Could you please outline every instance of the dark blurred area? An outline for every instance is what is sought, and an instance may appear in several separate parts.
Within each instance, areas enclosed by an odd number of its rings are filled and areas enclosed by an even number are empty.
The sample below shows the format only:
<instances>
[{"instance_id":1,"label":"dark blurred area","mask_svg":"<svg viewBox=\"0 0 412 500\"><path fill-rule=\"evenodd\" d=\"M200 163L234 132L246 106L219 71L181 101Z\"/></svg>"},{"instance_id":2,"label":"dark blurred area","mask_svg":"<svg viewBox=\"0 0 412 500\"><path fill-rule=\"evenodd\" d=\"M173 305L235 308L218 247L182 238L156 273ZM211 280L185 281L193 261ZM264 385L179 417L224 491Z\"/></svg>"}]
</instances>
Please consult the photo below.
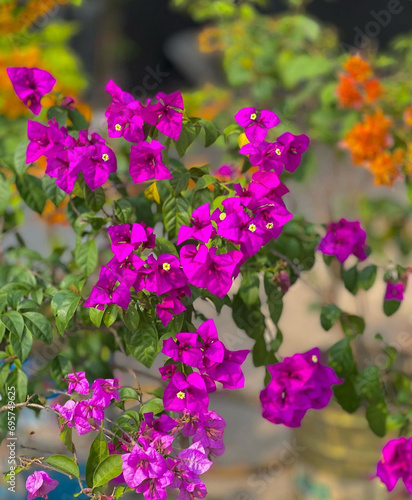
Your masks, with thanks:
<instances>
[{"instance_id":1,"label":"dark blurred area","mask_svg":"<svg viewBox=\"0 0 412 500\"><path fill-rule=\"evenodd\" d=\"M160 73L157 89L171 91L171 90L191 88L196 84L180 70L177 63L169 58L165 47L172 37L181 32L195 30L200 26L189 17L171 9L168 0L85 0L81 9L72 7L66 9L65 16L71 19L80 21L80 31L73 41L73 46L80 55L93 84L89 90L89 96L93 102L98 102L106 81L116 75L116 79L131 90L149 74L153 72ZM314 17L337 29L342 46L342 51L350 51L354 44L355 37L367 30L373 33L373 44L381 49L385 49L394 37L411 29L412 25L412 3L404 0L315 0L308 5L307 10ZM286 10L285 2L279 0L269 0L265 11L269 13L278 13ZM389 18L380 12L389 9L392 13ZM168 78L161 78L166 73ZM146 89L150 96L150 88Z\"/></svg>"}]
</instances>

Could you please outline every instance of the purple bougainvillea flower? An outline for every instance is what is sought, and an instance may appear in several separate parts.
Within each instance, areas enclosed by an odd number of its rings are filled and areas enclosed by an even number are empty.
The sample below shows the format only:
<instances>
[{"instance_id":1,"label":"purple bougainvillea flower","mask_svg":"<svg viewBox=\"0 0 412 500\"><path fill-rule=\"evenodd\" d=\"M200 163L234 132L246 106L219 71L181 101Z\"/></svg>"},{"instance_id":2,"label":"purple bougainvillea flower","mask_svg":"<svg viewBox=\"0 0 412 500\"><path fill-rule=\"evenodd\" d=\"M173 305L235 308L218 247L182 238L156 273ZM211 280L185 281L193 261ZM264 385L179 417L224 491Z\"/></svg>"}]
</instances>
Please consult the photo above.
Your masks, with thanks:
<instances>
[{"instance_id":1,"label":"purple bougainvillea flower","mask_svg":"<svg viewBox=\"0 0 412 500\"><path fill-rule=\"evenodd\" d=\"M10 80L17 95L30 110L36 115L38 115L42 109L41 104L41 98L52 90L57 80L48 72L38 68L16 67L7 67L7 73Z\"/></svg>"},{"instance_id":2,"label":"purple bougainvillea flower","mask_svg":"<svg viewBox=\"0 0 412 500\"><path fill-rule=\"evenodd\" d=\"M267 110L257 111L256 108L250 107L245 107L236 113L235 118L238 124L245 128L245 133L250 142L254 144L262 142L266 137L268 130L276 126L280 123L280 119L274 112Z\"/></svg>"},{"instance_id":3,"label":"purple bougainvillea flower","mask_svg":"<svg viewBox=\"0 0 412 500\"><path fill-rule=\"evenodd\" d=\"M239 151L240 154L249 155L249 160L253 166L259 166L260 169L266 172L273 171L280 175L283 169L283 159L285 152L284 146L278 143L270 143L265 141L257 144L250 143L243 146Z\"/></svg>"},{"instance_id":4,"label":"purple bougainvillea flower","mask_svg":"<svg viewBox=\"0 0 412 500\"><path fill-rule=\"evenodd\" d=\"M186 377L181 372L176 372L171 378L169 383L165 389L163 398L164 408L171 411L182 411L186 409L192 412L199 412L207 409L209 400L204 379L197 373L191 373Z\"/></svg>"},{"instance_id":5,"label":"purple bougainvillea flower","mask_svg":"<svg viewBox=\"0 0 412 500\"><path fill-rule=\"evenodd\" d=\"M143 248L154 248L155 236L152 234L154 230L148 231L144 225L136 223L132 225L128 224L123 224L111 226L107 229L112 243L110 248L120 263L130 256L133 251L138 249L142 245ZM154 241L148 242L149 238Z\"/></svg>"},{"instance_id":6,"label":"purple bougainvillea flower","mask_svg":"<svg viewBox=\"0 0 412 500\"><path fill-rule=\"evenodd\" d=\"M135 489L137 493L143 493L144 498L147 500L166 500L168 495L167 494L166 487L170 485L173 480L173 474L169 471L160 477L151 478L144 481L137 487Z\"/></svg>"},{"instance_id":7,"label":"purple bougainvillea flower","mask_svg":"<svg viewBox=\"0 0 412 500\"><path fill-rule=\"evenodd\" d=\"M119 282L126 285L131 286L135 283L140 269L144 266L145 262L141 258L134 254L130 254L127 258L120 262L118 260L115 256L107 263L105 267L114 273L117 277Z\"/></svg>"},{"instance_id":8,"label":"purple bougainvillea flower","mask_svg":"<svg viewBox=\"0 0 412 500\"><path fill-rule=\"evenodd\" d=\"M188 471L194 474L199 475L203 474L209 470L213 463L209 460L207 458L203 445L199 441L194 443L188 448L181 451L177 454L177 457L183 464Z\"/></svg>"},{"instance_id":9,"label":"purple bougainvillea flower","mask_svg":"<svg viewBox=\"0 0 412 500\"><path fill-rule=\"evenodd\" d=\"M140 115L144 121L157 128L161 132L165 135L175 140L179 138L182 129L183 117L181 110L183 110L184 106L182 95L178 90L170 95L160 92L156 96L156 98L159 102L155 104L150 104L140 110Z\"/></svg>"},{"instance_id":10,"label":"purple bougainvillea flower","mask_svg":"<svg viewBox=\"0 0 412 500\"><path fill-rule=\"evenodd\" d=\"M156 305L156 312L161 321L163 326L166 326L173 318L175 316L186 310L186 308L179 299L180 295L173 291L172 290L169 294L163 297L161 303Z\"/></svg>"},{"instance_id":11,"label":"purple bougainvillea flower","mask_svg":"<svg viewBox=\"0 0 412 500\"><path fill-rule=\"evenodd\" d=\"M91 386L91 390L93 391L93 395L89 403L100 408L104 408L108 407L113 399L120 402L119 389L119 381L116 377L115 379L96 379Z\"/></svg>"},{"instance_id":12,"label":"purple bougainvillea flower","mask_svg":"<svg viewBox=\"0 0 412 500\"><path fill-rule=\"evenodd\" d=\"M150 274L147 274L145 288L149 291L161 295L168 292L173 289L179 289L186 285L187 279L185 274L182 269L178 258L170 254L163 254L159 256L157 260L153 254L152 254L147 258L146 263L152 271Z\"/></svg>"},{"instance_id":13,"label":"purple bougainvillea flower","mask_svg":"<svg viewBox=\"0 0 412 500\"><path fill-rule=\"evenodd\" d=\"M77 401L69 400L62 406L57 404L53 407L60 415L69 428L75 428L80 436L98 428L104 418L104 412L102 408L94 406L89 400Z\"/></svg>"},{"instance_id":14,"label":"purple bougainvillea flower","mask_svg":"<svg viewBox=\"0 0 412 500\"><path fill-rule=\"evenodd\" d=\"M173 364L168 364L164 366L159 368L159 371L163 380L169 380L174 374L177 370L177 366Z\"/></svg>"},{"instance_id":15,"label":"purple bougainvillea flower","mask_svg":"<svg viewBox=\"0 0 412 500\"><path fill-rule=\"evenodd\" d=\"M284 153L282 157L284 164L285 169L290 172L294 172L300 164L302 155L308 148L310 142L309 137L304 134L298 135L296 136L289 132L286 132L277 138L277 143L284 147Z\"/></svg>"},{"instance_id":16,"label":"purple bougainvillea flower","mask_svg":"<svg viewBox=\"0 0 412 500\"><path fill-rule=\"evenodd\" d=\"M207 455L211 454L215 456L219 456L223 455L225 448L223 441L224 430L226 423L222 417L213 411L208 411L199 414L199 421L196 432L193 436L193 442L199 442L204 448Z\"/></svg>"},{"instance_id":17,"label":"purple bougainvillea flower","mask_svg":"<svg viewBox=\"0 0 412 500\"><path fill-rule=\"evenodd\" d=\"M144 481L151 478L162 477L167 471L167 467L165 458L153 448L148 448L147 450L143 450L140 446L135 445L130 453L123 454L122 459L123 463L122 468L125 481L130 488L136 489Z\"/></svg>"},{"instance_id":18,"label":"purple bougainvillea flower","mask_svg":"<svg viewBox=\"0 0 412 500\"><path fill-rule=\"evenodd\" d=\"M227 254L216 254L217 248L213 247L209 249L202 243L198 249L193 245L185 245L181 250L180 255L182 267L188 279L190 284L209 290L213 294L222 297L230 290L234 278L238 273L238 265L243 258L243 253L236 250L229 251Z\"/></svg>"},{"instance_id":19,"label":"purple bougainvillea flower","mask_svg":"<svg viewBox=\"0 0 412 500\"><path fill-rule=\"evenodd\" d=\"M343 264L351 254L355 255L358 259L364 261L367 257L366 233L361 227L360 222L356 221L350 222L343 218L336 222L332 222L327 225L327 233L319 243L318 250L327 255L333 255Z\"/></svg>"},{"instance_id":20,"label":"purple bougainvillea flower","mask_svg":"<svg viewBox=\"0 0 412 500\"><path fill-rule=\"evenodd\" d=\"M51 177L56 179L56 185L68 194L72 192L78 175L80 171L79 163L71 163L69 157L69 153L67 149L63 149L53 156L47 159L47 164L45 173Z\"/></svg>"},{"instance_id":21,"label":"purple bougainvillea flower","mask_svg":"<svg viewBox=\"0 0 412 500\"><path fill-rule=\"evenodd\" d=\"M214 322L211 318L201 325L199 327L197 330L197 334L201 337L203 344L203 354L209 364L220 363L224 360L225 348L223 344L219 339L217 330Z\"/></svg>"},{"instance_id":22,"label":"purple bougainvillea flower","mask_svg":"<svg viewBox=\"0 0 412 500\"><path fill-rule=\"evenodd\" d=\"M89 383L85 376L85 372L75 372L73 373L69 373L64 380L69 381L68 388L68 394L72 394L72 391L76 392L79 394L87 395L89 392Z\"/></svg>"},{"instance_id":23,"label":"purple bougainvillea flower","mask_svg":"<svg viewBox=\"0 0 412 500\"><path fill-rule=\"evenodd\" d=\"M180 227L177 244L178 245L191 238L207 243L215 232L213 225L211 223L209 203L205 203L193 211L190 221L191 226L187 226L183 225Z\"/></svg>"},{"instance_id":24,"label":"purple bougainvillea flower","mask_svg":"<svg viewBox=\"0 0 412 500\"><path fill-rule=\"evenodd\" d=\"M144 140L143 121L139 113L142 107L139 101L135 100L131 94L123 91L111 80L106 84L106 92L112 96L112 102L106 110L105 115L107 117L109 137L122 137L131 142L138 142Z\"/></svg>"},{"instance_id":25,"label":"purple bougainvillea flower","mask_svg":"<svg viewBox=\"0 0 412 500\"><path fill-rule=\"evenodd\" d=\"M130 156L130 164L129 171L134 183L138 183L153 179L159 180L172 178L173 177L168 169L163 163L161 151L166 147L156 140L152 140L150 144L144 141L132 146Z\"/></svg>"},{"instance_id":26,"label":"purple bougainvillea flower","mask_svg":"<svg viewBox=\"0 0 412 500\"><path fill-rule=\"evenodd\" d=\"M378 462L377 467L376 475L386 486L389 491L393 490L400 479L404 482L405 486L409 493L412 493L412 438L406 438L402 436L402 437L388 441L385 445L382 451L382 459Z\"/></svg>"},{"instance_id":27,"label":"purple bougainvillea flower","mask_svg":"<svg viewBox=\"0 0 412 500\"><path fill-rule=\"evenodd\" d=\"M128 285L124 283L119 283L117 274L111 270L105 267L102 267L100 274L99 280L93 288L89 297L84 304L85 307L95 307L100 310L104 310L104 306L107 304L116 304L124 309L127 309L131 300L130 289Z\"/></svg>"},{"instance_id":28,"label":"purple bougainvillea flower","mask_svg":"<svg viewBox=\"0 0 412 500\"><path fill-rule=\"evenodd\" d=\"M74 147L72 152L69 153L71 166L77 166L83 173L85 182L90 189L94 190L103 185L108 180L110 173L114 173L117 169L117 160L113 151L107 146L96 138L92 138L91 144L87 146Z\"/></svg>"},{"instance_id":29,"label":"purple bougainvillea flower","mask_svg":"<svg viewBox=\"0 0 412 500\"><path fill-rule=\"evenodd\" d=\"M28 492L27 500L33 500L40 497L40 498L48 499L48 493L55 489L59 485L58 481L51 479L47 473L43 471L35 471L33 474L29 475L26 481L26 489Z\"/></svg>"},{"instance_id":30,"label":"purple bougainvillea flower","mask_svg":"<svg viewBox=\"0 0 412 500\"><path fill-rule=\"evenodd\" d=\"M201 345L197 339L197 333L185 333L184 332L176 334L176 342L172 337L164 341L162 352L166 355L174 360L199 369L202 365L203 354L201 349Z\"/></svg>"},{"instance_id":31,"label":"purple bougainvillea flower","mask_svg":"<svg viewBox=\"0 0 412 500\"><path fill-rule=\"evenodd\" d=\"M329 402L333 394L331 386L342 382L331 368L321 363L319 349L315 348L303 354L298 353L290 357L286 357L281 363L267 367L273 379L260 394L260 398L263 410L263 417L272 422L277 424L281 423L289 427L298 427L307 410L324 408Z\"/></svg>"},{"instance_id":32,"label":"purple bougainvillea flower","mask_svg":"<svg viewBox=\"0 0 412 500\"><path fill-rule=\"evenodd\" d=\"M405 283L401 281L397 282L388 281L387 284L384 300L386 301L390 300L403 301L404 297L405 285Z\"/></svg>"},{"instance_id":33,"label":"purple bougainvillea flower","mask_svg":"<svg viewBox=\"0 0 412 500\"><path fill-rule=\"evenodd\" d=\"M208 367L206 371L209 376L214 380L220 382L224 388L231 389L236 389L244 387L244 376L241 367L250 351L248 350L231 351L224 347L224 357L222 362L214 364Z\"/></svg>"},{"instance_id":34,"label":"purple bougainvillea flower","mask_svg":"<svg viewBox=\"0 0 412 500\"><path fill-rule=\"evenodd\" d=\"M67 130L58 126L56 122L53 121L49 122L49 126L46 126L36 121L28 120L27 129L27 136L30 142L27 148L26 159L26 164L34 162L42 156L52 157L63 150L65 140L67 136Z\"/></svg>"}]
</instances>

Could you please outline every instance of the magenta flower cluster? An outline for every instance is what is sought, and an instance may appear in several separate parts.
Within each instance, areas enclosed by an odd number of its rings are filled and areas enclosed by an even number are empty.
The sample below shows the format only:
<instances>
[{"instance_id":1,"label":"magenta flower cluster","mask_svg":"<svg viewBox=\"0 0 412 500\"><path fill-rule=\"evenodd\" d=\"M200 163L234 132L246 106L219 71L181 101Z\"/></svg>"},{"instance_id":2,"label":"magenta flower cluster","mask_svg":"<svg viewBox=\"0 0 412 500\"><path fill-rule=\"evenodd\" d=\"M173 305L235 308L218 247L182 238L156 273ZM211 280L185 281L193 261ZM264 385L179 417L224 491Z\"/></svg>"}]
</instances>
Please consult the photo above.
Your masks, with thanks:
<instances>
[{"instance_id":1,"label":"magenta flower cluster","mask_svg":"<svg viewBox=\"0 0 412 500\"><path fill-rule=\"evenodd\" d=\"M401 437L397 439L393 439L386 443L382 451L382 457L377 466L376 475L386 486L389 491L393 490L399 480L402 480L409 493L412 494L412 438Z\"/></svg>"},{"instance_id":2,"label":"magenta flower cluster","mask_svg":"<svg viewBox=\"0 0 412 500\"><path fill-rule=\"evenodd\" d=\"M48 493L55 489L58 485L58 481L51 479L47 473L43 471L35 471L33 474L29 475L26 481L26 490L28 491L28 495L27 500L33 500L36 498L41 498L48 499Z\"/></svg>"},{"instance_id":3,"label":"magenta flower cluster","mask_svg":"<svg viewBox=\"0 0 412 500\"><path fill-rule=\"evenodd\" d=\"M335 256L342 264L347 260L350 255L356 256L359 260L364 261L367 257L366 233L363 229L358 221L348 221L343 218L337 222L333 222L327 225L327 230L326 234L320 242L317 249L326 255Z\"/></svg>"},{"instance_id":4,"label":"magenta flower cluster","mask_svg":"<svg viewBox=\"0 0 412 500\"><path fill-rule=\"evenodd\" d=\"M299 427L304 416L309 409L320 409L327 406L333 394L331 386L342 382L336 375L332 368L324 365L320 362L320 353L317 347L303 354L298 353L286 358L277 364L267 367L272 379L266 388L259 394L263 410L263 417L276 424L282 424L288 427Z\"/></svg>"},{"instance_id":5,"label":"magenta flower cluster","mask_svg":"<svg viewBox=\"0 0 412 500\"><path fill-rule=\"evenodd\" d=\"M244 386L244 376L240 367L250 351L244 350L235 352L228 350L220 340L213 320L209 320L200 325L195 333L182 332L164 341L162 352L169 357L166 365L159 369L163 379L168 381L163 397L164 409L172 413L173 417L165 414L155 417L151 414L145 414L140 427L137 443L129 453L122 454L123 466L123 477L128 486L143 494L147 500L164 500L169 489L179 489L178 500L189 500L206 497L206 484L198 477L208 470L212 464L211 458L222 455L224 451L223 435L226 424L223 418L208 408L210 393L216 390L216 382L229 389L236 389ZM182 450L178 443L180 435L190 439L189 446ZM183 366L192 368L196 370L184 375Z\"/></svg>"},{"instance_id":6,"label":"magenta flower cluster","mask_svg":"<svg viewBox=\"0 0 412 500\"><path fill-rule=\"evenodd\" d=\"M91 398L87 399L69 399L63 406L58 403L52 407L59 414L62 419L62 426L66 425L71 428L75 428L79 435L84 435L94 430L98 430L105 417L104 412L110 405L113 400L120 401L119 390L120 387L118 379L96 379L89 388L89 381L85 378L85 372L76 372L67 374L68 390L68 394L76 393L80 395L88 395L92 392Z\"/></svg>"}]
</instances>

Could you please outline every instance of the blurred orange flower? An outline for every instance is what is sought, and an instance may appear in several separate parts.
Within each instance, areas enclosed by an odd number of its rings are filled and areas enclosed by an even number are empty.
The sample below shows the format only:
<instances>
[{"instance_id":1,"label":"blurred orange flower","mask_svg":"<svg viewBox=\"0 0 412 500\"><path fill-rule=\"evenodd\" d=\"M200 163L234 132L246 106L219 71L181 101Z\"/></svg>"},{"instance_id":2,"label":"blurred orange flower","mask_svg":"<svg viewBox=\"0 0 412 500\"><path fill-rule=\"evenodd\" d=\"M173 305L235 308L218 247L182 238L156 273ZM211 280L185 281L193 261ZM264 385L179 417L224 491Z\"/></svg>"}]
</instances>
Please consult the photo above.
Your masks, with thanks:
<instances>
[{"instance_id":1,"label":"blurred orange flower","mask_svg":"<svg viewBox=\"0 0 412 500\"><path fill-rule=\"evenodd\" d=\"M344 75L340 75L339 80L339 85L337 90L340 103L342 107L350 107L359 108L362 104L362 96L357 88L356 81L352 78L348 76Z\"/></svg>"},{"instance_id":2,"label":"blurred orange flower","mask_svg":"<svg viewBox=\"0 0 412 500\"><path fill-rule=\"evenodd\" d=\"M200 51L205 53L209 53L220 50L224 50L225 46L221 37L221 32L219 28L212 26L203 29L200 33L198 37Z\"/></svg>"},{"instance_id":3,"label":"blurred orange flower","mask_svg":"<svg viewBox=\"0 0 412 500\"><path fill-rule=\"evenodd\" d=\"M392 153L385 151L375 157L370 163L370 168L375 177L375 184L382 185L392 186L396 179L400 178L402 173L401 169L404 157L403 151L398 149Z\"/></svg>"},{"instance_id":4,"label":"blurred orange flower","mask_svg":"<svg viewBox=\"0 0 412 500\"><path fill-rule=\"evenodd\" d=\"M377 110L374 114L366 115L363 121L356 124L345 137L344 145L350 149L355 164L363 164L374 159L378 155L391 144L391 138L389 134L389 129L393 122L383 114L381 110Z\"/></svg>"},{"instance_id":5,"label":"blurred orange flower","mask_svg":"<svg viewBox=\"0 0 412 500\"><path fill-rule=\"evenodd\" d=\"M69 198L67 196L57 208L50 200L47 200L43 211L40 217L46 224L51 225L59 224L62 225L69 225L66 216L66 208L68 204Z\"/></svg>"},{"instance_id":6,"label":"blurred orange flower","mask_svg":"<svg viewBox=\"0 0 412 500\"><path fill-rule=\"evenodd\" d=\"M354 55L356 56L352 56L347 59L343 66L346 72L354 79L358 82L364 82L372 73L370 66L367 62L363 60L359 54Z\"/></svg>"}]
</instances>

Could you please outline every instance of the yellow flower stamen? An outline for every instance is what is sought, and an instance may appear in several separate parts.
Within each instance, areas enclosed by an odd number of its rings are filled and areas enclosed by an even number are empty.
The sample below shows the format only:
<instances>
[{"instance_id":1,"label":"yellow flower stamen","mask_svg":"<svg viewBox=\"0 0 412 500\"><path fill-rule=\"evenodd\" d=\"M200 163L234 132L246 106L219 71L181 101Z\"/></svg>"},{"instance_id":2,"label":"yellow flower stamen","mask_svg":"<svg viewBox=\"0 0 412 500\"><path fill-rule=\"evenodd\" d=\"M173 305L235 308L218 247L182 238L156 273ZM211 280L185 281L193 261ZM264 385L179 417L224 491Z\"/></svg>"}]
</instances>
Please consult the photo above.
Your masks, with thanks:
<instances>
[{"instance_id":1,"label":"yellow flower stamen","mask_svg":"<svg viewBox=\"0 0 412 500\"><path fill-rule=\"evenodd\" d=\"M163 263L163 270L168 271L171 269L171 265L170 264L166 262L167 263Z\"/></svg>"},{"instance_id":2,"label":"yellow flower stamen","mask_svg":"<svg viewBox=\"0 0 412 500\"><path fill-rule=\"evenodd\" d=\"M248 230L252 232L252 233L256 231L256 225L254 224L250 224L248 228Z\"/></svg>"},{"instance_id":3,"label":"yellow flower stamen","mask_svg":"<svg viewBox=\"0 0 412 500\"><path fill-rule=\"evenodd\" d=\"M281 155L281 151L278 147L275 151L275 152L277 155Z\"/></svg>"},{"instance_id":4,"label":"yellow flower stamen","mask_svg":"<svg viewBox=\"0 0 412 500\"><path fill-rule=\"evenodd\" d=\"M121 131L122 128L120 124L116 124L115 126L115 130L117 131Z\"/></svg>"},{"instance_id":5,"label":"yellow flower stamen","mask_svg":"<svg viewBox=\"0 0 412 500\"><path fill-rule=\"evenodd\" d=\"M317 363L318 361L318 357L315 355L313 355L311 359L312 359L312 362Z\"/></svg>"},{"instance_id":6,"label":"yellow flower stamen","mask_svg":"<svg viewBox=\"0 0 412 500\"><path fill-rule=\"evenodd\" d=\"M252 113L250 116L251 121L252 120L256 120L257 116L257 115L256 113Z\"/></svg>"},{"instance_id":7,"label":"yellow flower stamen","mask_svg":"<svg viewBox=\"0 0 412 500\"><path fill-rule=\"evenodd\" d=\"M105 153L101 155L103 156L102 157L103 161L105 161L105 162L109 160L109 155Z\"/></svg>"},{"instance_id":8,"label":"yellow flower stamen","mask_svg":"<svg viewBox=\"0 0 412 500\"><path fill-rule=\"evenodd\" d=\"M219 218L222 222L226 217L226 213L222 213L219 215Z\"/></svg>"},{"instance_id":9,"label":"yellow flower stamen","mask_svg":"<svg viewBox=\"0 0 412 500\"><path fill-rule=\"evenodd\" d=\"M270 222L266 224L266 228L268 229L272 229L274 226L275 225L271 222Z\"/></svg>"},{"instance_id":10,"label":"yellow flower stamen","mask_svg":"<svg viewBox=\"0 0 412 500\"><path fill-rule=\"evenodd\" d=\"M176 396L178 397L176 398L183 399L185 398L185 393L181 391L179 391Z\"/></svg>"}]
</instances>

